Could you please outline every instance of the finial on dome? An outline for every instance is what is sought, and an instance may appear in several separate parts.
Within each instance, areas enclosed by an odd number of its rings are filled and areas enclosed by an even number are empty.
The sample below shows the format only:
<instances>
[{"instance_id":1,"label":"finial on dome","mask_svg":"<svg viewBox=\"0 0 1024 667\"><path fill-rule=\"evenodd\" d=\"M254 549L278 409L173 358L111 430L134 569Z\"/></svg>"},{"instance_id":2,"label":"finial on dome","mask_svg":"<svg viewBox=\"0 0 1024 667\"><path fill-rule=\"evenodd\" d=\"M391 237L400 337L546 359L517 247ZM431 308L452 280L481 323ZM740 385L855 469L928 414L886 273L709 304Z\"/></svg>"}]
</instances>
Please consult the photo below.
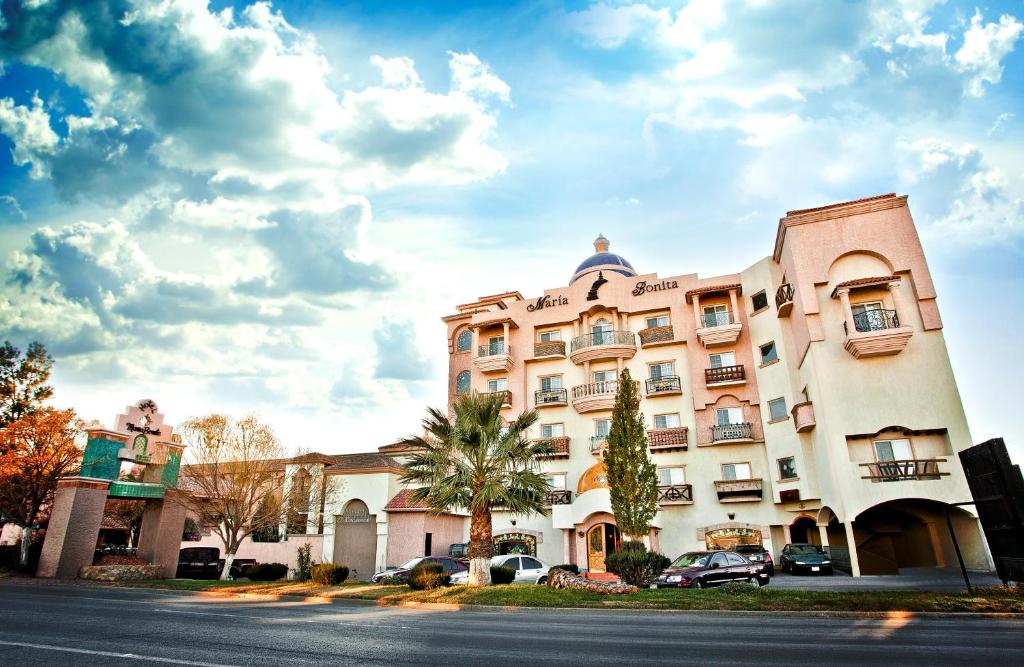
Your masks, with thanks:
<instances>
[{"instance_id":1,"label":"finial on dome","mask_svg":"<svg viewBox=\"0 0 1024 667\"><path fill-rule=\"evenodd\" d=\"M610 243L608 239L603 236L603 234L599 234L596 240L594 241L595 253L604 253L608 252L610 247Z\"/></svg>"}]
</instances>

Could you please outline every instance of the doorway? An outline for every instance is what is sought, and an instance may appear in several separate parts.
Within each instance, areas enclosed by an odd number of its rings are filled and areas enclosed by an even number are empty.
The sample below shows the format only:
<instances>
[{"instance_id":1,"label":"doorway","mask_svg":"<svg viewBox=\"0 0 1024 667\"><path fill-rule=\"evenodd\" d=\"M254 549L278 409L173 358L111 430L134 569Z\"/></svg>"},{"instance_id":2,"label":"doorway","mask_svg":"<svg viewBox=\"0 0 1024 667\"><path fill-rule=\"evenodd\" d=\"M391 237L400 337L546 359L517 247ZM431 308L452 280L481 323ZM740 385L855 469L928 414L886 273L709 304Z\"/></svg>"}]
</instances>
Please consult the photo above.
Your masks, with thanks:
<instances>
[{"instance_id":1,"label":"doorway","mask_svg":"<svg viewBox=\"0 0 1024 667\"><path fill-rule=\"evenodd\" d=\"M621 546L621 535L619 529L614 524L606 523L599 523L591 528L587 534L588 570L595 573L606 573L606 560L607 556L619 550Z\"/></svg>"},{"instance_id":2,"label":"doorway","mask_svg":"<svg viewBox=\"0 0 1024 667\"><path fill-rule=\"evenodd\" d=\"M791 543L796 544L809 544L820 545L821 540L819 531L815 520L809 517L801 516L794 521L790 526Z\"/></svg>"},{"instance_id":3,"label":"doorway","mask_svg":"<svg viewBox=\"0 0 1024 667\"><path fill-rule=\"evenodd\" d=\"M335 523L334 550L333 562L346 565L350 568L352 579L368 580L375 572L376 549L377 541L375 515L371 515L366 504L359 500L352 500L345 507L342 514L336 516Z\"/></svg>"}]
</instances>

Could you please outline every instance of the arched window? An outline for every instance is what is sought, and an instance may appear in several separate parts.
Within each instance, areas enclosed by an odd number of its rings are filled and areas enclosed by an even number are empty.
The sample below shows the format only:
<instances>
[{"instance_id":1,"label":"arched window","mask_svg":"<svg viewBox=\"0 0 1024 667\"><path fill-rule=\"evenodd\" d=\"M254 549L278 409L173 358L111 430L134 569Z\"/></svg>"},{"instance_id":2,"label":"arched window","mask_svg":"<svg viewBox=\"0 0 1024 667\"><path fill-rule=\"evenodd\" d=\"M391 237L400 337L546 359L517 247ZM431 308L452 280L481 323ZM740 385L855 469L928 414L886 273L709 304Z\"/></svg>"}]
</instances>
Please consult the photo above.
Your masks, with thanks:
<instances>
[{"instance_id":1,"label":"arched window","mask_svg":"<svg viewBox=\"0 0 1024 667\"><path fill-rule=\"evenodd\" d=\"M457 336L456 352L465 352L470 351L472 343L472 333L468 330L464 330Z\"/></svg>"},{"instance_id":2,"label":"arched window","mask_svg":"<svg viewBox=\"0 0 1024 667\"><path fill-rule=\"evenodd\" d=\"M593 342L594 345L610 344L612 341L612 326L606 319L602 318L596 321L592 326Z\"/></svg>"},{"instance_id":3,"label":"arched window","mask_svg":"<svg viewBox=\"0 0 1024 667\"><path fill-rule=\"evenodd\" d=\"M467 393L470 389L471 375L469 371L462 371L457 376L455 389L457 393Z\"/></svg>"}]
</instances>

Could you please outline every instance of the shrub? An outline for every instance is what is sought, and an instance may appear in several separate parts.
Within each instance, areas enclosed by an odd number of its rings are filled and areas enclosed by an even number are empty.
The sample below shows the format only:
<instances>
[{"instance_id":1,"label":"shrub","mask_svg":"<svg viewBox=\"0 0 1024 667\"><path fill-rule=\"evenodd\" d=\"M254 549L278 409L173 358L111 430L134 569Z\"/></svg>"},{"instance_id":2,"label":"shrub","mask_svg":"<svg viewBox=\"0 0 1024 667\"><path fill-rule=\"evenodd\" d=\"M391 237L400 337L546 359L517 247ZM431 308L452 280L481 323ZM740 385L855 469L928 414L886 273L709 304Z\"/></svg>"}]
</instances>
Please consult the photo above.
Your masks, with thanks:
<instances>
[{"instance_id":1,"label":"shrub","mask_svg":"<svg viewBox=\"0 0 1024 667\"><path fill-rule=\"evenodd\" d=\"M551 567L550 570L558 569L563 570L569 572L573 574L579 574L579 566L576 564L560 564Z\"/></svg>"},{"instance_id":2,"label":"shrub","mask_svg":"<svg viewBox=\"0 0 1024 667\"><path fill-rule=\"evenodd\" d=\"M307 543L297 549L297 556L296 579L299 581L306 581L310 579L311 575L311 568L315 565L311 556L311 545Z\"/></svg>"},{"instance_id":3,"label":"shrub","mask_svg":"<svg viewBox=\"0 0 1024 667\"><path fill-rule=\"evenodd\" d=\"M727 595L738 596L756 594L760 591L760 587L748 582L734 581L730 581L717 588L718 590Z\"/></svg>"},{"instance_id":4,"label":"shrub","mask_svg":"<svg viewBox=\"0 0 1024 667\"><path fill-rule=\"evenodd\" d=\"M663 555L656 552L650 552L642 542L631 541L622 543L621 550L606 556L606 566L609 571L617 575L625 582L638 587L645 588L672 562Z\"/></svg>"},{"instance_id":5,"label":"shrub","mask_svg":"<svg viewBox=\"0 0 1024 667\"><path fill-rule=\"evenodd\" d=\"M29 549L29 560L28 567L24 569L20 567L21 540L11 545L0 545L0 567L5 567L13 570L22 571L30 574L34 574L41 554L43 539L34 539L30 542Z\"/></svg>"},{"instance_id":6,"label":"shrub","mask_svg":"<svg viewBox=\"0 0 1024 667\"><path fill-rule=\"evenodd\" d=\"M413 568L409 573L408 582L409 587L415 590L429 590L434 589L450 584L450 575L445 574L441 563L421 563Z\"/></svg>"},{"instance_id":7,"label":"shrub","mask_svg":"<svg viewBox=\"0 0 1024 667\"><path fill-rule=\"evenodd\" d=\"M514 581L516 570L513 568L501 566L491 566L490 570L491 582L496 585L501 584L509 584Z\"/></svg>"},{"instance_id":8,"label":"shrub","mask_svg":"<svg viewBox=\"0 0 1024 667\"><path fill-rule=\"evenodd\" d=\"M407 585L407 580L397 576L387 576L379 579L377 583L381 585Z\"/></svg>"},{"instance_id":9,"label":"shrub","mask_svg":"<svg viewBox=\"0 0 1024 667\"><path fill-rule=\"evenodd\" d=\"M325 564L312 565L310 569L310 576L315 583L323 585L338 585L345 581L350 573L348 566L331 563L323 563Z\"/></svg>"},{"instance_id":10,"label":"shrub","mask_svg":"<svg viewBox=\"0 0 1024 667\"><path fill-rule=\"evenodd\" d=\"M284 577L287 573L288 569L286 565L281 563L263 563L254 565L248 569L245 576L252 581L275 581Z\"/></svg>"}]
</instances>

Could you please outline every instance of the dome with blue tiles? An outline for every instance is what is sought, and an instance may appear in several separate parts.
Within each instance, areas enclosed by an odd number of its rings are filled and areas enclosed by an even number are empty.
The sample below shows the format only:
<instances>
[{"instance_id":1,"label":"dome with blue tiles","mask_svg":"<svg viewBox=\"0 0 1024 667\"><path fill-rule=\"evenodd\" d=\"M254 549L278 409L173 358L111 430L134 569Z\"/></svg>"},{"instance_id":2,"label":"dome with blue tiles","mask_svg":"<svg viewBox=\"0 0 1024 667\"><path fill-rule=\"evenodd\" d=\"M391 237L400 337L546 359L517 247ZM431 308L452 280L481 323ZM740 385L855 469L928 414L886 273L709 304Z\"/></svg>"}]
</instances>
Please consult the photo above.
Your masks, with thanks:
<instances>
[{"instance_id":1,"label":"dome with blue tiles","mask_svg":"<svg viewBox=\"0 0 1024 667\"><path fill-rule=\"evenodd\" d=\"M577 268L570 282L571 285L580 278L591 273L602 271L617 273L629 277L637 275L631 264L627 260L616 254L609 252L610 244L609 240L600 234L594 242L595 253L583 261Z\"/></svg>"}]
</instances>

